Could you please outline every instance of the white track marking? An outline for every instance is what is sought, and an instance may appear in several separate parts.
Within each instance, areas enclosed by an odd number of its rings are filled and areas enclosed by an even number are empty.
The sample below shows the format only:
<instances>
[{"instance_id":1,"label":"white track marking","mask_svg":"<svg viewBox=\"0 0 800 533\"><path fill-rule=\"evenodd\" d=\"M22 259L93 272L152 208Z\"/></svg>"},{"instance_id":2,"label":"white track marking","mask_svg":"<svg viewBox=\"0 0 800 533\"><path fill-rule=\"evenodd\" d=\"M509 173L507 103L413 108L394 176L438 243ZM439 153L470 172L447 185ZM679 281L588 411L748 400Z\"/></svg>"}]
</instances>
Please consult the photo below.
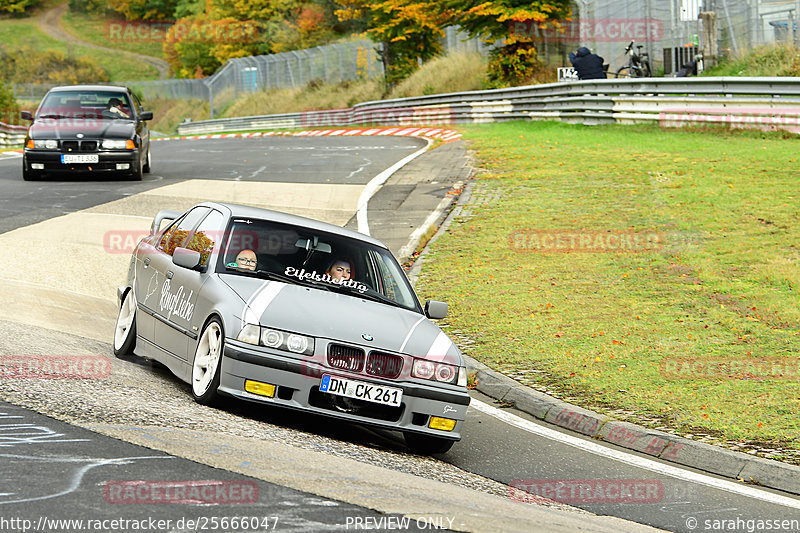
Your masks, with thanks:
<instances>
[{"instance_id":1,"label":"white track marking","mask_svg":"<svg viewBox=\"0 0 800 533\"><path fill-rule=\"evenodd\" d=\"M749 486L734 482L716 478L703 474L694 472L611 448L545 427L494 407L473 398L469 406L481 412L518 428L543 437L587 451L596 455L668 476L681 480L693 482L735 494L791 508L800 509L800 500L768 492Z\"/></svg>"},{"instance_id":2,"label":"white track marking","mask_svg":"<svg viewBox=\"0 0 800 533\"><path fill-rule=\"evenodd\" d=\"M357 222L358 231L366 235L370 235L367 209L369 200L377 191L395 172L414 159L428 150L433 141L430 139L426 139L426 146L407 156L377 175L366 185L361 194L358 201Z\"/></svg>"}]
</instances>

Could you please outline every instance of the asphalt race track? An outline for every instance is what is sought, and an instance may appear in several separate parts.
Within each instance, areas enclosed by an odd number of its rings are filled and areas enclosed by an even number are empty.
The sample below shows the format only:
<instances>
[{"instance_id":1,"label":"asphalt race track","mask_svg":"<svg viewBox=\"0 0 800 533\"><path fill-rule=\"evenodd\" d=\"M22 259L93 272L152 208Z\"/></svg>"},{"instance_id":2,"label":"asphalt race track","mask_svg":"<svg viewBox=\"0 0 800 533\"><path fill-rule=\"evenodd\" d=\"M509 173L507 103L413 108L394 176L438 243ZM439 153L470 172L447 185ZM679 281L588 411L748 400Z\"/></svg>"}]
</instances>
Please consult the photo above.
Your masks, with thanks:
<instances>
[{"instance_id":1,"label":"asphalt race track","mask_svg":"<svg viewBox=\"0 0 800 533\"><path fill-rule=\"evenodd\" d=\"M131 247L160 208L181 210L201 200L217 199L277 209L354 227L359 195L374 176L425 145L420 139L389 137L238 138L153 142L153 172L139 182L77 177L24 183L19 156L0 156L0 356L57 355L97 356L110 370L96 380L0 379L0 531L22 531L22 523L2 521L24 518L39 526L39 519L170 519L169 527L152 531L196 531L186 519L230 517L275 517L250 531L400 530L525 531L649 531L651 527L671 531L747 531L750 523L769 520L773 531L787 531L780 521L800 518L800 499L683 468L545 426L476 392L461 442L436 459L409 454L399 435L295 414L232 403L217 411L191 402L187 386L159 367L140 360L115 360L110 345L116 312L115 289L125 277ZM409 170L401 183L388 182L369 203L368 216L378 238L389 226L395 253L447 191L449 184L433 182L425 169L445 144L407 166L420 165L417 187ZM109 488L124 486L121 480L158 480L190 487L209 483L240 484L259 496L239 501L146 501L137 505L109 496ZM560 486L568 505L531 497L508 486ZM580 480L588 481L605 496L589 504L565 493ZM211 531L242 531L230 522Z\"/></svg>"}]
</instances>

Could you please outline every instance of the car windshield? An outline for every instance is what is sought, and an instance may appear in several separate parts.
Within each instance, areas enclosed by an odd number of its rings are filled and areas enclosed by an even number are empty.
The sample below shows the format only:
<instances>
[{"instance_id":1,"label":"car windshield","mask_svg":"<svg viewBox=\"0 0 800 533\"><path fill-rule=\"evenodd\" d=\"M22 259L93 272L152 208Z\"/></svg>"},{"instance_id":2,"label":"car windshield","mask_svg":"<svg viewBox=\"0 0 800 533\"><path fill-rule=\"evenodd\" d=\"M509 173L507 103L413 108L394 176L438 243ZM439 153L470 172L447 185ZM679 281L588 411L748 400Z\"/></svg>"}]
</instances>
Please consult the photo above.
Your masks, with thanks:
<instances>
[{"instance_id":1,"label":"car windshield","mask_svg":"<svg viewBox=\"0 0 800 533\"><path fill-rule=\"evenodd\" d=\"M230 274L246 276L258 276L361 297L420 312L419 303L400 266L388 250L362 241L334 234L315 231L303 227L255 219L234 219L222 256L218 271Z\"/></svg>"},{"instance_id":2,"label":"car windshield","mask_svg":"<svg viewBox=\"0 0 800 533\"><path fill-rule=\"evenodd\" d=\"M86 118L131 120L131 102L125 93L110 91L74 90L76 91L59 91L48 93L37 111L37 118L65 119L70 118Z\"/></svg>"}]
</instances>

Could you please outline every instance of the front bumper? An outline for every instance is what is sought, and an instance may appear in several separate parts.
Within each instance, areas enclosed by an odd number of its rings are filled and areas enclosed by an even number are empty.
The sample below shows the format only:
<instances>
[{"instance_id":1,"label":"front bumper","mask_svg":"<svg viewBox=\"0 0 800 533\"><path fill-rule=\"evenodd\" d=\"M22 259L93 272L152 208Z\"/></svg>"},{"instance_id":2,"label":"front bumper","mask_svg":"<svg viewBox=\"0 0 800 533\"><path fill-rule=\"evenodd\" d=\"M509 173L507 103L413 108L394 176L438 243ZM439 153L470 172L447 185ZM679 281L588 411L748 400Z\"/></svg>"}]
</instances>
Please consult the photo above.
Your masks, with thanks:
<instances>
[{"instance_id":1,"label":"front bumper","mask_svg":"<svg viewBox=\"0 0 800 533\"><path fill-rule=\"evenodd\" d=\"M61 156L66 154L60 151L52 150L38 150L25 148L23 159L23 164L26 171L46 173L93 172L133 172L139 163L139 156L138 151L132 150L89 152L73 152L69 154L82 155L98 155L98 163L61 163ZM117 163L126 163L130 166L125 170L117 170ZM43 165L44 168L31 168L34 163Z\"/></svg>"},{"instance_id":2,"label":"front bumper","mask_svg":"<svg viewBox=\"0 0 800 533\"><path fill-rule=\"evenodd\" d=\"M219 391L241 399L292 408L388 429L421 434L457 441L461 439L461 430L470 400L468 392L455 386L429 385L417 382L386 380L369 376L360 377L346 376L375 384L403 388L403 395L400 407L392 407L356 400L341 402L340 397L320 392L319 387L322 374L340 374L336 370L311 361L302 361L292 357L267 352L244 343L227 339L223 355ZM252 394L245 390L245 379L272 384L278 386L274 398ZM428 428L431 415L456 420L456 424L452 432Z\"/></svg>"}]
</instances>

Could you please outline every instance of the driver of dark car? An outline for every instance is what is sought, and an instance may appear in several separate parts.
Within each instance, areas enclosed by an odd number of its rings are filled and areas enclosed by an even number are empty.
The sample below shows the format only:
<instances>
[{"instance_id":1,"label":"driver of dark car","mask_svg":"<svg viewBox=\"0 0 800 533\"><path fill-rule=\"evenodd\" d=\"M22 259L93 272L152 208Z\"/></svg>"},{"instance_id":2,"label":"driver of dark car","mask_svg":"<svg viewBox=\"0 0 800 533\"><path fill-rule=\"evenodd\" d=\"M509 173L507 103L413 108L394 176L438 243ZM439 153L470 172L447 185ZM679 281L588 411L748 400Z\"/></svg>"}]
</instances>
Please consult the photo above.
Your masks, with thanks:
<instances>
[{"instance_id":1,"label":"driver of dark car","mask_svg":"<svg viewBox=\"0 0 800 533\"><path fill-rule=\"evenodd\" d=\"M122 110L122 101L118 98L111 98L108 102L107 107L107 111L111 113L115 114L123 118L129 118L130 116L129 114Z\"/></svg>"}]
</instances>

